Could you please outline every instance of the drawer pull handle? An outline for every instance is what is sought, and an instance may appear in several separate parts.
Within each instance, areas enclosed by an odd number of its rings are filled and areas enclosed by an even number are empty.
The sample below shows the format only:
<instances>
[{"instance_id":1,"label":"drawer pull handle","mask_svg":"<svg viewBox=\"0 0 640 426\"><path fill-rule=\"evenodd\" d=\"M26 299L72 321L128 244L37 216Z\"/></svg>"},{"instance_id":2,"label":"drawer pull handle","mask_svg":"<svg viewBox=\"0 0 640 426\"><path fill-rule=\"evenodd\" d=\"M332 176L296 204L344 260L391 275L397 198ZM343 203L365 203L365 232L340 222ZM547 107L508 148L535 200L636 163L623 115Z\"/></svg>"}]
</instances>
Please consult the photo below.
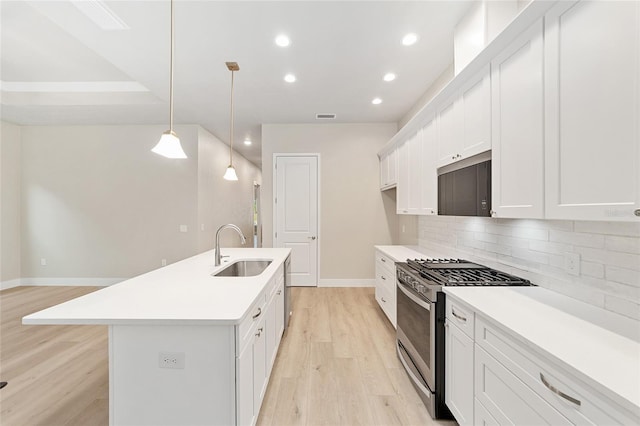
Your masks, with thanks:
<instances>
[{"instance_id":1,"label":"drawer pull handle","mask_svg":"<svg viewBox=\"0 0 640 426\"><path fill-rule=\"evenodd\" d=\"M382 280L386 280L386 277L382 276L381 275Z\"/></svg>"},{"instance_id":2,"label":"drawer pull handle","mask_svg":"<svg viewBox=\"0 0 640 426\"><path fill-rule=\"evenodd\" d=\"M254 320L260 316L262 312L260 307L259 306L257 313L252 317Z\"/></svg>"},{"instance_id":3,"label":"drawer pull handle","mask_svg":"<svg viewBox=\"0 0 640 426\"><path fill-rule=\"evenodd\" d=\"M277 291L277 295L280 295L282 292L283 291L279 290Z\"/></svg>"},{"instance_id":4,"label":"drawer pull handle","mask_svg":"<svg viewBox=\"0 0 640 426\"><path fill-rule=\"evenodd\" d=\"M452 315L458 319L464 322L468 321L467 320L467 318L457 314L456 313L452 308Z\"/></svg>"},{"instance_id":5,"label":"drawer pull handle","mask_svg":"<svg viewBox=\"0 0 640 426\"><path fill-rule=\"evenodd\" d=\"M386 303L386 301L382 296L381 298L382 302Z\"/></svg>"},{"instance_id":6,"label":"drawer pull handle","mask_svg":"<svg viewBox=\"0 0 640 426\"><path fill-rule=\"evenodd\" d=\"M573 403L578 406L581 406L581 401L566 394L551 385L546 379L542 373L540 373L540 378L542 382L549 390L567 400Z\"/></svg>"},{"instance_id":7,"label":"drawer pull handle","mask_svg":"<svg viewBox=\"0 0 640 426\"><path fill-rule=\"evenodd\" d=\"M386 263L386 260L383 258L380 259L380 260L385 263Z\"/></svg>"}]
</instances>

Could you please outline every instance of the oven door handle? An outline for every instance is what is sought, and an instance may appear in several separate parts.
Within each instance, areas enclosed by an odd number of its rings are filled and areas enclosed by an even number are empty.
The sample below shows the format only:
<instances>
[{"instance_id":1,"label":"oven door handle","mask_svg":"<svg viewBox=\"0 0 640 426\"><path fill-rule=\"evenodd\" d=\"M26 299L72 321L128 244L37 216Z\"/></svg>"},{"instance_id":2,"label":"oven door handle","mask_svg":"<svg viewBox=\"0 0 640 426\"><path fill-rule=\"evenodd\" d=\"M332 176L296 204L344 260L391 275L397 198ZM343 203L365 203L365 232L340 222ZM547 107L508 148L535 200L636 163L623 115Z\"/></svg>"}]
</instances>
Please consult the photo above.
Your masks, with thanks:
<instances>
[{"instance_id":1,"label":"oven door handle","mask_svg":"<svg viewBox=\"0 0 640 426\"><path fill-rule=\"evenodd\" d=\"M411 293L406 289L404 287L402 284L398 283L397 287L408 297L414 302L425 309L430 311L431 309L430 303L420 299L420 298Z\"/></svg>"}]
</instances>

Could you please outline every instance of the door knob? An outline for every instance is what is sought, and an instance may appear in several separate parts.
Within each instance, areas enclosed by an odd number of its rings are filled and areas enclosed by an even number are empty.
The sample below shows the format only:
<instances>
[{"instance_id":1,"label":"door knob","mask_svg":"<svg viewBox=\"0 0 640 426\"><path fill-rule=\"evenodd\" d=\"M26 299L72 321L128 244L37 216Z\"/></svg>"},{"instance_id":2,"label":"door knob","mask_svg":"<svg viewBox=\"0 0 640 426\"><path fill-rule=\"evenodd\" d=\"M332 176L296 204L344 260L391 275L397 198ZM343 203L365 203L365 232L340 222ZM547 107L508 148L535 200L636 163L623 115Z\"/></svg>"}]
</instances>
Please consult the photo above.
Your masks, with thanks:
<instances>
[{"instance_id":1,"label":"door knob","mask_svg":"<svg viewBox=\"0 0 640 426\"><path fill-rule=\"evenodd\" d=\"M316 236L311 236L313 237L308 237L309 239L314 240L316 239Z\"/></svg>"}]
</instances>

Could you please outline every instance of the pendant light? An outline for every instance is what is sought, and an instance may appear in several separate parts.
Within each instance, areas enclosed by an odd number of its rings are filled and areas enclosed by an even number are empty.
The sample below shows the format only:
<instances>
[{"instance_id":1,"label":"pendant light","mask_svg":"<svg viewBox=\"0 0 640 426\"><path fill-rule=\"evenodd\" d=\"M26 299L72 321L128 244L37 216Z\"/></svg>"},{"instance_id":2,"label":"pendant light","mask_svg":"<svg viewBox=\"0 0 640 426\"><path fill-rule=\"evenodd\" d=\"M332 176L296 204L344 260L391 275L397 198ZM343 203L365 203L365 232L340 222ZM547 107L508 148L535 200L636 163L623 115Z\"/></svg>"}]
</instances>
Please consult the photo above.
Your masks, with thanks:
<instances>
[{"instance_id":1,"label":"pendant light","mask_svg":"<svg viewBox=\"0 0 640 426\"><path fill-rule=\"evenodd\" d=\"M239 65L235 62L226 62L226 66L231 72L231 91L230 114L230 138L229 142L230 150L230 158L229 165L223 177L225 180L236 181L238 180L237 174L232 162L233 142L234 113L233 112L233 100L234 78L234 72L239 70Z\"/></svg>"},{"instance_id":2,"label":"pendant light","mask_svg":"<svg viewBox=\"0 0 640 426\"><path fill-rule=\"evenodd\" d=\"M169 158L178 159L183 159L187 157L181 146L179 138L173 130L173 82L174 60L174 1L170 0L171 10L171 31L170 76L170 114L169 112L170 129L164 132L156 146L151 151L155 153Z\"/></svg>"}]
</instances>

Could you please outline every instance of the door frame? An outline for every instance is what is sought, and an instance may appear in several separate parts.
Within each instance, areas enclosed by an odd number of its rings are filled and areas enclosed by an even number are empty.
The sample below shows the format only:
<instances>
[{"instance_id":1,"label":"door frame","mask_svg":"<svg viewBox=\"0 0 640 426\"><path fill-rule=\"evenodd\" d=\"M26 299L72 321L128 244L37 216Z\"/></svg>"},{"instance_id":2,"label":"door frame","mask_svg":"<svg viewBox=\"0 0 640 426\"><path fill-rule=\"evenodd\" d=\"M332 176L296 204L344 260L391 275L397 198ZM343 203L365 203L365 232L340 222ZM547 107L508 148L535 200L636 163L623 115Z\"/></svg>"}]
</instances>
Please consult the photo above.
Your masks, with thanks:
<instances>
[{"instance_id":1,"label":"door frame","mask_svg":"<svg viewBox=\"0 0 640 426\"><path fill-rule=\"evenodd\" d=\"M316 251L317 273L315 286L318 287L320 280L320 262L321 258L320 254L321 232L320 221L321 215L321 195L321 157L320 153L288 153L283 152L279 153L273 153L272 168L272 213L273 211L272 218L273 246L278 248L276 235L277 229L277 209L275 201L277 196L277 169L276 169L278 157L315 157L317 162L317 215L317 238L318 246Z\"/></svg>"}]
</instances>

